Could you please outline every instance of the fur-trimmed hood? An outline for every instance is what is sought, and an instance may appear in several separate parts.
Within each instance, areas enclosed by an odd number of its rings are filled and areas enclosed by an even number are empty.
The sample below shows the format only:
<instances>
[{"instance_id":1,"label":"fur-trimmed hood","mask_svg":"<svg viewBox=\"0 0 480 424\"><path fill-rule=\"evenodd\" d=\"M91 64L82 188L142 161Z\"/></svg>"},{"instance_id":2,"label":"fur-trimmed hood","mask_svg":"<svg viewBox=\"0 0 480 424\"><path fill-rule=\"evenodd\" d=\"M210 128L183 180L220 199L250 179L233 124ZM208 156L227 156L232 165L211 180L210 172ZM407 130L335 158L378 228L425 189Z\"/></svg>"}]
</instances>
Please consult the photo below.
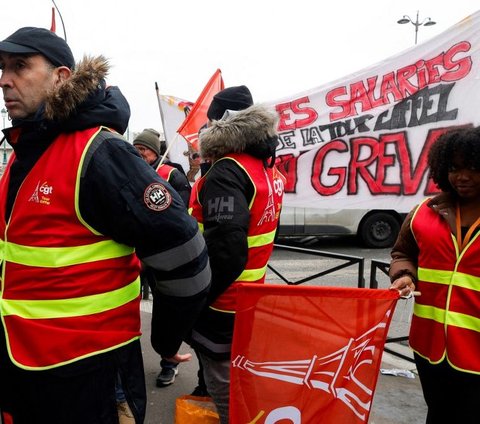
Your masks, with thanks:
<instances>
[{"instance_id":1,"label":"fur-trimmed hood","mask_svg":"<svg viewBox=\"0 0 480 424\"><path fill-rule=\"evenodd\" d=\"M274 110L264 105L255 105L238 112L234 112L225 119L213 121L212 125L200 133L200 153L203 158L214 161L230 153L255 152L270 152L266 147L271 140L277 136L277 129L278 115ZM270 153L264 153L264 159L270 156Z\"/></svg>"},{"instance_id":2,"label":"fur-trimmed hood","mask_svg":"<svg viewBox=\"0 0 480 424\"><path fill-rule=\"evenodd\" d=\"M68 118L79 105L86 101L89 95L101 88L101 83L106 77L110 68L107 60L104 56L92 57L85 56L76 66L71 77L58 86L48 94L45 103L44 117L48 120L62 121Z\"/></svg>"}]
</instances>

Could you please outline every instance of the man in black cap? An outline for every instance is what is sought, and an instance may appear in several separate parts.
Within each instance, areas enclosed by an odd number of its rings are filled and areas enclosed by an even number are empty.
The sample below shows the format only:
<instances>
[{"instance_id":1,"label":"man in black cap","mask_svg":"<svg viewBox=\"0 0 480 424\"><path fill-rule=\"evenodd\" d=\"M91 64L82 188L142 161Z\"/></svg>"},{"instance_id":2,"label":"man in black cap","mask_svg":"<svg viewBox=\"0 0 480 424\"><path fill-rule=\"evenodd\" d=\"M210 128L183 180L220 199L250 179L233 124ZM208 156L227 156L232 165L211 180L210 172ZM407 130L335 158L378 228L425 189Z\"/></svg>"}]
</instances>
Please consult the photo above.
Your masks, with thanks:
<instances>
[{"instance_id":1,"label":"man in black cap","mask_svg":"<svg viewBox=\"0 0 480 424\"><path fill-rule=\"evenodd\" d=\"M210 271L205 243L194 220L189 216L179 195L138 154L134 147L119 134L125 133L130 115L128 103L117 87L107 87L105 79L110 67L104 57L86 58L76 65L70 48L64 40L46 29L27 27L18 30L0 43L0 85L12 124L4 133L14 152L0 181L0 258L2 266L0 325L0 411L15 423L92 424L117 424L119 419L115 399L115 379L119 375L136 423L142 423L145 415L146 395L140 339L140 260L152 269L156 277L159 307L156 325L159 343L154 347L161 356L180 363L189 357L177 352L205 303L210 281Z\"/></svg>"},{"instance_id":2,"label":"man in black cap","mask_svg":"<svg viewBox=\"0 0 480 424\"><path fill-rule=\"evenodd\" d=\"M190 342L201 362L208 392L215 402L222 424L229 423L230 354L236 305L236 285L241 282L264 283L268 259L271 254L283 196L284 179L274 167L278 116L274 111L260 105L254 105L249 89L243 85L225 89L214 96L207 113L209 124L200 134L200 153L203 159L208 159L212 164L210 170L193 186L190 204L192 214L202 226L209 253L212 272L212 283L209 295L209 305L203 312L193 329Z\"/></svg>"}]
</instances>

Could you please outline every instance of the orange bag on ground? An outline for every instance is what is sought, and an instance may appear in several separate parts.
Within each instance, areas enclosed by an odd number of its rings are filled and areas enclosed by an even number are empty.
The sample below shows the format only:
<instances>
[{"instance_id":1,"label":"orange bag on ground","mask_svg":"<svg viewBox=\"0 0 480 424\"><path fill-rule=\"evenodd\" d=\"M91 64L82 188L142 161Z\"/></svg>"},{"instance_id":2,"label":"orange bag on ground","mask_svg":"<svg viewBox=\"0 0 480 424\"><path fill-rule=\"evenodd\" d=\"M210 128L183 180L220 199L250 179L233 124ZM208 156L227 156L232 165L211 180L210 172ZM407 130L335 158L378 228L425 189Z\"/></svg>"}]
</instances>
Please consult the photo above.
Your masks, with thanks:
<instances>
[{"instance_id":1,"label":"orange bag on ground","mask_svg":"<svg viewBox=\"0 0 480 424\"><path fill-rule=\"evenodd\" d=\"M203 397L187 395L183 395L176 399L175 420L175 424L219 424L219 417L214 404L210 397Z\"/></svg>"}]
</instances>

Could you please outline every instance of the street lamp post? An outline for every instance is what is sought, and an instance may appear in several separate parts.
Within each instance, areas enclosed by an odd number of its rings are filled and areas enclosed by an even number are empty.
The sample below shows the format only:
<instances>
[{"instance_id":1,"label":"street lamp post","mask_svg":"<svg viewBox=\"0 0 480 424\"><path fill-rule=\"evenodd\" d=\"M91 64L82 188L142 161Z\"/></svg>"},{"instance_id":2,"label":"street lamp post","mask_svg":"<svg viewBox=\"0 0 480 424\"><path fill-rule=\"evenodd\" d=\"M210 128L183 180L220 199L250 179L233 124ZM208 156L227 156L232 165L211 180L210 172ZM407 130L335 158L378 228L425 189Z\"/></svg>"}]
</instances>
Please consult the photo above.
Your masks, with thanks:
<instances>
[{"instance_id":1,"label":"street lamp post","mask_svg":"<svg viewBox=\"0 0 480 424\"><path fill-rule=\"evenodd\" d=\"M434 22L429 16L420 22L419 19L419 11L417 11L416 18L414 22L408 15L404 15L403 18L397 21L398 24L403 24L412 23L413 26L414 24L415 30L415 45L417 44L418 28L423 25L424 26L431 26L436 24L435 20Z\"/></svg>"},{"instance_id":2,"label":"street lamp post","mask_svg":"<svg viewBox=\"0 0 480 424\"><path fill-rule=\"evenodd\" d=\"M3 144L3 165L5 165L7 164L7 160L6 143L7 143L5 138L4 137ZM3 129L5 129L5 120L7 116L8 111L4 108L2 108L0 112L3 122Z\"/></svg>"}]
</instances>

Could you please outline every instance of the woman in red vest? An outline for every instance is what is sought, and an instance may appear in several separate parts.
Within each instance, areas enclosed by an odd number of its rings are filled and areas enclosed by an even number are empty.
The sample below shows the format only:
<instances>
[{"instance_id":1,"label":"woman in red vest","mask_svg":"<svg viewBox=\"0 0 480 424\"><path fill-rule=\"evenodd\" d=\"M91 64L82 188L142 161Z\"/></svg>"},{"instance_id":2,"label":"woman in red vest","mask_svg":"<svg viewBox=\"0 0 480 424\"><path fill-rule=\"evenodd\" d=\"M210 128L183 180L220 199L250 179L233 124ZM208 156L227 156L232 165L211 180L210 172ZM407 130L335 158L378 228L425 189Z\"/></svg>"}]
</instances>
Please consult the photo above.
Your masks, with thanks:
<instances>
[{"instance_id":1,"label":"woman in red vest","mask_svg":"<svg viewBox=\"0 0 480 424\"><path fill-rule=\"evenodd\" d=\"M424 395L428 408L427 423L477 423L480 394L480 183L480 128L454 129L442 135L430 150L428 160L430 176L443 192L432 199L427 199L411 212L404 223L392 253L392 260L390 268L391 288L398 289L403 296L416 288L421 294L415 300L409 343L413 350Z\"/></svg>"}]
</instances>

